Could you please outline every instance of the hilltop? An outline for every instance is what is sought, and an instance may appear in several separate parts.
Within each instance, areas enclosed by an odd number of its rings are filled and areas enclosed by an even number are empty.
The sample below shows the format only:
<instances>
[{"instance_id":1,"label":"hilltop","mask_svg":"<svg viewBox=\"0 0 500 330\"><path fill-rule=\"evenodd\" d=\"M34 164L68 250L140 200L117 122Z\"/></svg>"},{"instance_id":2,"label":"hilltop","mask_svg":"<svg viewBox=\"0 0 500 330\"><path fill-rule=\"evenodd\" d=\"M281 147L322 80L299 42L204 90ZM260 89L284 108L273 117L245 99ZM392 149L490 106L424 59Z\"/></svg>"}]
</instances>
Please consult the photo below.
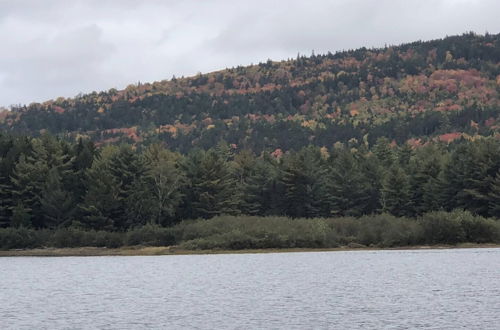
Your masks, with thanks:
<instances>
[{"instance_id":1,"label":"hilltop","mask_svg":"<svg viewBox=\"0 0 500 330\"><path fill-rule=\"evenodd\" d=\"M470 33L431 41L422 41L376 49L364 48L320 55L304 56L278 62L270 60L256 65L238 67L190 77L130 85L123 90L110 90L15 107L0 114L0 129L16 134L39 135L46 132L66 138L88 137L99 145L126 142L142 147L161 140L169 149L186 152L195 147L207 149L224 140L236 149L250 149L256 152L264 150L297 150L309 144L330 147L337 142L373 145L378 138L383 136L398 144L408 143L415 147L431 141L451 142L456 139L499 134L500 127L499 115L500 69L500 34L480 35Z\"/></svg>"}]
</instances>

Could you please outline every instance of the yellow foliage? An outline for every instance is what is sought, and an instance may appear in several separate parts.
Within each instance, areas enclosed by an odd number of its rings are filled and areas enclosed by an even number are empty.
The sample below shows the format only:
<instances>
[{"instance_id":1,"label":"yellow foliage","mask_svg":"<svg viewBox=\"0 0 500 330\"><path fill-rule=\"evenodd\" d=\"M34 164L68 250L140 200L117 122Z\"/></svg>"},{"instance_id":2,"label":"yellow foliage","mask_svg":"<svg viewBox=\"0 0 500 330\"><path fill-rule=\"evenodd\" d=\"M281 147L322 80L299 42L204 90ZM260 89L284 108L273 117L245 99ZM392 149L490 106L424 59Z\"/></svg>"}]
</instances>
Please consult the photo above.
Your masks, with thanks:
<instances>
[{"instance_id":1,"label":"yellow foliage","mask_svg":"<svg viewBox=\"0 0 500 330\"><path fill-rule=\"evenodd\" d=\"M324 146L320 148L320 153L322 158L326 160L327 159L328 159L330 155L327 148Z\"/></svg>"},{"instance_id":2,"label":"yellow foliage","mask_svg":"<svg viewBox=\"0 0 500 330\"><path fill-rule=\"evenodd\" d=\"M312 129L310 130L315 130L317 126L317 122L314 120L306 120L301 123L302 128L303 127L306 127Z\"/></svg>"},{"instance_id":3,"label":"yellow foliage","mask_svg":"<svg viewBox=\"0 0 500 330\"><path fill-rule=\"evenodd\" d=\"M344 71L342 70L338 72L336 76L338 78L342 76L342 75L346 75L347 73Z\"/></svg>"},{"instance_id":4,"label":"yellow foliage","mask_svg":"<svg viewBox=\"0 0 500 330\"><path fill-rule=\"evenodd\" d=\"M446 55L445 60L447 62L451 62L453 60L453 56L451 52L450 51L446 51Z\"/></svg>"}]
</instances>

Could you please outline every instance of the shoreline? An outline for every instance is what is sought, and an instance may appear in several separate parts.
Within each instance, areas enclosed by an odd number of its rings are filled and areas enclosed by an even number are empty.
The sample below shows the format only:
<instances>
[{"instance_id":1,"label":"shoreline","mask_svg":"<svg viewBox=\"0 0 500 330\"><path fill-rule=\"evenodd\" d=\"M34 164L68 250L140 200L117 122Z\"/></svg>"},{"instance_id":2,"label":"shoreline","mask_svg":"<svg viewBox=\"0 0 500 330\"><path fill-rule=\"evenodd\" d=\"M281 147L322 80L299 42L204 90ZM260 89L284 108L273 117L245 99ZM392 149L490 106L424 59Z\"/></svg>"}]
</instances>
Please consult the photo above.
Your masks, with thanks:
<instances>
[{"instance_id":1,"label":"shoreline","mask_svg":"<svg viewBox=\"0 0 500 330\"><path fill-rule=\"evenodd\" d=\"M259 249L229 250L187 250L178 248L174 246L149 247L147 246L136 246L116 248L94 247L62 248L46 248L28 249L0 250L0 257L72 257L79 256L83 257L100 256L133 256L188 255L230 254L282 253L313 252L371 251L400 250L422 250L484 248L500 248L500 244L488 243L463 243L456 245L424 245L386 248L374 247L351 247L347 246L334 248L281 248Z\"/></svg>"}]
</instances>

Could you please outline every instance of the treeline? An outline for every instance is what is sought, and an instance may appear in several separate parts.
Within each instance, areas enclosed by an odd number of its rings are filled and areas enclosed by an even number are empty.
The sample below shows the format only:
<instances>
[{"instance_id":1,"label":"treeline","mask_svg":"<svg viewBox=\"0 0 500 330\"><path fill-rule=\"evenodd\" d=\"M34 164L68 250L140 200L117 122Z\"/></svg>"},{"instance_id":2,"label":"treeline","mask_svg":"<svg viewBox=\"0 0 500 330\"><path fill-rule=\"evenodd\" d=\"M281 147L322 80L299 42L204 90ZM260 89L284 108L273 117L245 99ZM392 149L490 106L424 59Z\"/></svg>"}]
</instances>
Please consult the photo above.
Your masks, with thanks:
<instances>
[{"instance_id":1,"label":"treeline","mask_svg":"<svg viewBox=\"0 0 500 330\"><path fill-rule=\"evenodd\" d=\"M374 247L398 247L441 244L452 245L463 243L500 243L500 221L472 215L469 211L456 211L450 212L439 211L427 213L415 219L394 216L387 214L364 216L359 218L347 217L306 219L302 218L235 216L221 216L210 219L186 220L169 228L151 224L121 232L114 232L98 230L86 230L76 227L37 230L25 228L0 228L0 249L37 248L53 247L57 248L96 247L118 248L124 246L176 246L181 249L192 250L230 250L284 248L326 248L347 247L351 248Z\"/></svg>"},{"instance_id":2,"label":"treeline","mask_svg":"<svg viewBox=\"0 0 500 330\"><path fill-rule=\"evenodd\" d=\"M98 149L89 141L80 140L73 144L47 135L37 138L0 135L0 222L2 227L18 227L39 229L78 228L89 230L122 232L148 224L168 227L186 219L206 219L222 215L282 216L301 218L360 216L385 213L400 217L416 217L432 211L466 210L477 216L500 218L500 141L494 138L482 138L474 141L458 140L450 144L430 144L414 149L407 145L398 146L386 139L380 139L372 146L365 145L355 148L347 144L338 143L328 149L309 146L294 152L266 152L256 155L247 150L239 150L223 142L208 150L193 150L185 155L170 151L156 143L142 150L134 150L130 145L110 146Z\"/></svg>"}]
</instances>

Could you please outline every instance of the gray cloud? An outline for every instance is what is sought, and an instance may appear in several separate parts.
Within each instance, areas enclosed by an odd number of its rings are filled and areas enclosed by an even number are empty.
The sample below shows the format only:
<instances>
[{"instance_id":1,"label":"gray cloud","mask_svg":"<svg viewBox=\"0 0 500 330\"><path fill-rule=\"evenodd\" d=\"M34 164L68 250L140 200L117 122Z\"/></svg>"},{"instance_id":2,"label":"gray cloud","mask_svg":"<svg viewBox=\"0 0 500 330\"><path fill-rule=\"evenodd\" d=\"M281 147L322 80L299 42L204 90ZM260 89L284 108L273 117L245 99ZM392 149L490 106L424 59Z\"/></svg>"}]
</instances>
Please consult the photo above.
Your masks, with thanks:
<instances>
[{"instance_id":1,"label":"gray cloud","mask_svg":"<svg viewBox=\"0 0 500 330\"><path fill-rule=\"evenodd\" d=\"M0 105L25 103L115 87L120 88L138 81L151 81L192 74L273 59L277 60L295 57L297 53L308 54L313 50L320 53L364 46L368 47L437 38L469 31L499 33L500 25L497 15L500 10L500 3L495 0L341 0L334 1L320 0L299 1L295 0L255 0L251 2L222 0L204 1L188 0L178 1L86 0L0 1Z\"/></svg>"}]
</instances>

